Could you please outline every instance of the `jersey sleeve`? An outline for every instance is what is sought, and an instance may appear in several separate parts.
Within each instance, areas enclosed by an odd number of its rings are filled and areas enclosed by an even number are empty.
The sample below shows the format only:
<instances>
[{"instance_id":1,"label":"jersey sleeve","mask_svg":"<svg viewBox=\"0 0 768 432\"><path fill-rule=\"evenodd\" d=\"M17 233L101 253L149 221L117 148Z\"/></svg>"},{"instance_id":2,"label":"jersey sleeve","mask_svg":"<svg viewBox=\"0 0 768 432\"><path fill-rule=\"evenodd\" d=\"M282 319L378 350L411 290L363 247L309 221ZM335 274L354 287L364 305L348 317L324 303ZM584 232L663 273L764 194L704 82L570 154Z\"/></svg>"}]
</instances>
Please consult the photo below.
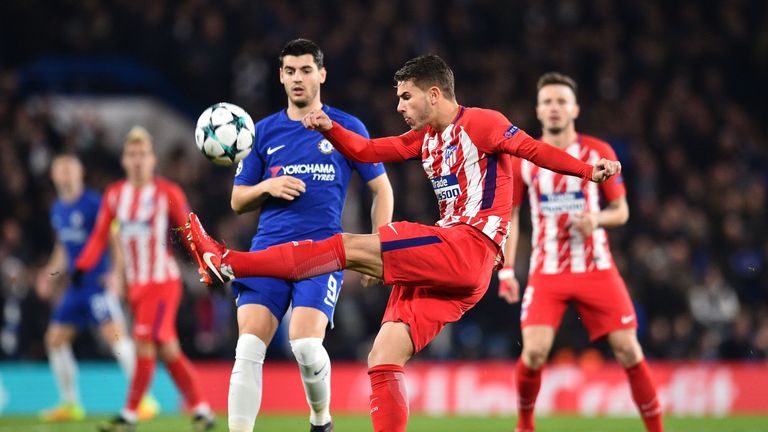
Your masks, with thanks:
<instances>
[{"instance_id":1,"label":"jersey sleeve","mask_svg":"<svg viewBox=\"0 0 768 432\"><path fill-rule=\"evenodd\" d=\"M259 144L260 128L257 127L256 132L256 138L252 150L245 159L241 160L238 164L233 184L236 186L250 186L255 185L262 181L264 173L264 162L259 151L260 146Z\"/></svg>"},{"instance_id":2,"label":"jersey sleeve","mask_svg":"<svg viewBox=\"0 0 768 432\"><path fill-rule=\"evenodd\" d=\"M610 202L623 197L626 195L626 190L622 174L620 173L612 177L604 182L600 183L599 187L607 202ZM611 160L618 160L614 150L607 143L599 147L598 151L601 157Z\"/></svg>"},{"instance_id":3,"label":"jersey sleeve","mask_svg":"<svg viewBox=\"0 0 768 432\"><path fill-rule=\"evenodd\" d=\"M351 161L352 167L357 171L365 183L385 173L385 169L383 163L367 163ZM368 130L360 120L353 117L348 126L349 130L356 133L365 138L370 138Z\"/></svg>"},{"instance_id":4,"label":"jersey sleeve","mask_svg":"<svg viewBox=\"0 0 768 432\"><path fill-rule=\"evenodd\" d=\"M516 157L512 157L512 192L513 190L512 203L513 207L517 207L521 206L524 199L525 192L527 188L525 182L523 181L521 169L522 167L522 162L520 158Z\"/></svg>"},{"instance_id":5,"label":"jersey sleeve","mask_svg":"<svg viewBox=\"0 0 768 432\"><path fill-rule=\"evenodd\" d=\"M482 110L482 116L474 121L472 127L473 141L480 150L486 153L506 153L526 159L542 167L558 173L575 176L587 179L591 179L593 167L571 156L565 152L553 146L534 139L509 121L503 114L492 110Z\"/></svg>"},{"instance_id":6,"label":"jersey sleeve","mask_svg":"<svg viewBox=\"0 0 768 432\"><path fill-rule=\"evenodd\" d=\"M170 184L167 192L168 194L169 216L171 227L179 227L184 225L190 210L189 204L186 196L181 187L175 184Z\"/></svg>"},{"instance_id":7,"label":"jersey sleeve","mask_svg":"<svg viewBox=\"0 0 768 432\"><path fill-rule=\"evenodd\" d=\"M425 131L409 131L399 136L371 139L344 128L334 120L332 128L322 134L333 144L335 148L347 158L357 162L390 162L407 160L419 156Z\"/></svg>"},{"instance_id":8,"label":"jersey sleeve","mask_svg":"<svg viewBox=\"0 0 768 432\"><path fill-rule=\"evenodd\" d=\"M95 224L83 249L75 261L75 268L84 271L89 271L97 265L105 250L109 240L111 223L115 217L114 206L114 202L116 198L116 191L110 187L104 195L100 205Z\"/></svg>"}]
</instances>

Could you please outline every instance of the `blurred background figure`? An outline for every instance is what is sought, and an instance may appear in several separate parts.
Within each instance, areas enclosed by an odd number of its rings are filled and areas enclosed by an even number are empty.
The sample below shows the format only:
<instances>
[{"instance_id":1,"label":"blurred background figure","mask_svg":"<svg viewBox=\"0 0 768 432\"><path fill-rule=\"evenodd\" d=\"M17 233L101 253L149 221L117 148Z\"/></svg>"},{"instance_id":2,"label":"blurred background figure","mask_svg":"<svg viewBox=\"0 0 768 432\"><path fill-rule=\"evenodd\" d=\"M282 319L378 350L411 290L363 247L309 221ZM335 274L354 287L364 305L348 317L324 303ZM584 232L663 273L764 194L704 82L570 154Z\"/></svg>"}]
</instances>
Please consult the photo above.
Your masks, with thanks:
<instances>
[{"instance_id":1,"label":"blurred background figure","mask_svg":"<svg viewBox=\"0 0 768 432\"><path fill-rule=\"evenodd\" d=\"M90 326L98 326L104 340L108 343L126 378L130 381L135 370L135 352L133 343L126 333L124 317L115 291L122 278L120 265L115 265L110 274L110 261L106 252L101 255L93 269L83 275L77 286L69 278L74 272L74 262L82 250L95 224L102 196L95 191L85 188L83 168L78 158L72 154L63 154L53 158L51 165L51 177L58 196L50 211L52 225L56 234L56 242L50 258L38 276L36 286L38 296L42 299L56 298L57 303L45 336L45 343L49 362L58 387L60 404L42 413L42 418L47 421L80 420L86 415L81 404L78 377L78 369L71 345L78 332L85 330ZM155 402L146 400L144 418L152 417L158 409ZM65 285L64 293L57 293L57 286ZM110 280L113 286L106 286Z\"/></svg>"}]
</instances>

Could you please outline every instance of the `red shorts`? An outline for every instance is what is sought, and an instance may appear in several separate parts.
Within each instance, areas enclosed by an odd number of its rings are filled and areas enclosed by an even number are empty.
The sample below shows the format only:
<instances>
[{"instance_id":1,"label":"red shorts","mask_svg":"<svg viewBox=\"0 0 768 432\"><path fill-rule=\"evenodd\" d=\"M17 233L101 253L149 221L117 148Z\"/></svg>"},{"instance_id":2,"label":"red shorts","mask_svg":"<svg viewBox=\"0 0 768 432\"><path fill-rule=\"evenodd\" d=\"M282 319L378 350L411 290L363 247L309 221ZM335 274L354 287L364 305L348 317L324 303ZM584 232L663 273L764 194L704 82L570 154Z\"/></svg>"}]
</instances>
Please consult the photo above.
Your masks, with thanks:
<instances>
[{"instance_id":1,"label":"red shorts","mask_svg":"<svg viewBox=\"0 0 768 432\"><path fill-rule=\"evenodd\" d=\"M396 222L380 227L380 232L385 283L394 285L382 322L402 322L408 324L415 352L420 351L438 334L447 323L458 321L465 312L473 307L487 291L498 250L498 246L480 231L467 225L460 225L444 228L407 222Z\"/></svg>"},{"instance_id":2,"label":"red shorts","mask_svg":"<svg viewBox=\"0 0 768 432\"><path fill-rule=\"evenodd\" d=\"M130 287L130 303L133 316L133 335L136 340L150 341L158 343L168 342L177 338L176 325L176 319L182 291L181 282L177 280L161 284L155 284Z\"/></svg>"},{"instance_id":3,"label":"red shorts","mask_svg":"<svg viewBox=\"0 0 768 432\"><path fill-rule=\"evenodd\" d=\"M521 320L522 327L534 325L544 325L557 328L569 302L573 302L588 332L590 340L594 341L616 330L638 327L635 311L623 280L616 269L583 273L577 273L554 275L531 274L522 299Z\"/></svg>"}]
</instances>

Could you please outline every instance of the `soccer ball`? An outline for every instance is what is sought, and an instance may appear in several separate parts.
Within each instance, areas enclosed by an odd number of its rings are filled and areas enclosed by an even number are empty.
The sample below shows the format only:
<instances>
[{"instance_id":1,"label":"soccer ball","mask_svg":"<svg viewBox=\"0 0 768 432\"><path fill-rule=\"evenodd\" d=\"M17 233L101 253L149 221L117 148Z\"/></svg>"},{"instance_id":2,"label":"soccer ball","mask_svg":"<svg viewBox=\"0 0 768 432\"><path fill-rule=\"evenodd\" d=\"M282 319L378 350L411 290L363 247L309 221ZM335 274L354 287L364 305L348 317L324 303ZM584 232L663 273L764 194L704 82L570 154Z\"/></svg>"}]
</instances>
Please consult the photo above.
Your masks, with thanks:
<instances>
[{"instance_id":1,"label":"soccer ball","mask_svg":"<svg viewBox=\"0 0 768 432\"><path fill-rule=\"evenodd\" d=\"M219 165L229 166L242 160L251 152L255 136L255 129L253 121L246 111L240 107L226 102L222 102L211 106L204 111L198 119L195 131L195 139L198 148L206 158Z\"/></svg>"}]
</instances>

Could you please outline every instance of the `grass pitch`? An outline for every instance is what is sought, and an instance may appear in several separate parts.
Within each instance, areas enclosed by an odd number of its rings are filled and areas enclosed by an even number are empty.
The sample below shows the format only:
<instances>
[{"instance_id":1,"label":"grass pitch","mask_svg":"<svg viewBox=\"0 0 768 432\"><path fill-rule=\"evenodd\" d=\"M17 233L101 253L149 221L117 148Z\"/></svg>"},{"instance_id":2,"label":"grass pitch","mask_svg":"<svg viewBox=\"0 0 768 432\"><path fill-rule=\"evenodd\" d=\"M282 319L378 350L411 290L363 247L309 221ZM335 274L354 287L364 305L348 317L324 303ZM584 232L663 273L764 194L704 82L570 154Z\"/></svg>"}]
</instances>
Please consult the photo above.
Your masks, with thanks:
<instances>
[{"instance_id":1,"label":"grass pitch","mask_svg":"<svg viewBox=\"0 0 768 432\"><path fill-rule=\"evenodd\" d=\"M515 419L510 417L438 417L414 416L410 419L408 432L510 432L514 430ZM644 431L641 422L638 418L626 418L558 416L538 418L537 423L537 432L621 432ZM666 430L670 432L763 432L768 431L768 416L740 416L739 417L705 418L669 417L665 419ZM96 431L96 425L108 417L90 417L83 422L60 423L41 423L36 417L13 416L0 418L0 432L81 432ZM308 430L308 421L306 416L284 416L266 415L258 418L255 432L287 432ZM178 416L160 416L159 418L140 424L138 432L180 432L191 431L191 424L188 417ZM339 415L334 418L336 432L356 432L373 430L368 416L343 416ZM225 417L219 417L215 431L220 432L227 431Z\"/></svg>"}]
</instances>

